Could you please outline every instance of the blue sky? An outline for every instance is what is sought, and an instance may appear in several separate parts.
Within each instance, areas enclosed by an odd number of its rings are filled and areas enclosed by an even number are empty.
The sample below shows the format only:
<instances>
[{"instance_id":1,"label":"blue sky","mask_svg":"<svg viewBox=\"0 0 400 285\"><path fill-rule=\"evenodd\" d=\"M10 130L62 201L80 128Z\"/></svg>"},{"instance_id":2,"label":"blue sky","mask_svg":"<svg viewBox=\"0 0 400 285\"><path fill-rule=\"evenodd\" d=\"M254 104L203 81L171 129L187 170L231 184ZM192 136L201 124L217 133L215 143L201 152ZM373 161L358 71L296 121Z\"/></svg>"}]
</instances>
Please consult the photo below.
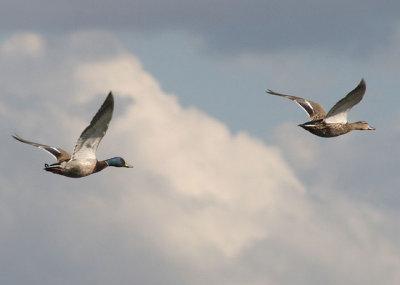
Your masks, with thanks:
<instances>
[{"instance_id":1,"label":"blue sky","mask_svg":"<svg viewBox=\"0 0 400 285\"><path fill-rule=\"evenodd\" d=\"M400 128L400 100L398 96L400 30L397 1L351 1L246 1L122 1L41 1L38 7L17 1L5 1L0 12L0 82L3 91L0 97L0 138L2 142L0 174L0 284L345 284L398 284L400 280L399 176L398 171ZM72 150L77 138L100 106L110 89L115 94L115 111L109 129L98 150L99 160L119 155L134 165L133 169L108 169L83 179L70 179L45 172L42 165L53 162L48 154L13 140L10 136L16 133L23 138ZM357 85L362 77L368 86L365 98L349 112L349 121L365 120L375 127L377 131L355 131L341 137L326 139L313 136L296 125L308 121L303 111L295 103L264 93L268 89L311 99L329 108Z\"/></svg>"}]
</instances>

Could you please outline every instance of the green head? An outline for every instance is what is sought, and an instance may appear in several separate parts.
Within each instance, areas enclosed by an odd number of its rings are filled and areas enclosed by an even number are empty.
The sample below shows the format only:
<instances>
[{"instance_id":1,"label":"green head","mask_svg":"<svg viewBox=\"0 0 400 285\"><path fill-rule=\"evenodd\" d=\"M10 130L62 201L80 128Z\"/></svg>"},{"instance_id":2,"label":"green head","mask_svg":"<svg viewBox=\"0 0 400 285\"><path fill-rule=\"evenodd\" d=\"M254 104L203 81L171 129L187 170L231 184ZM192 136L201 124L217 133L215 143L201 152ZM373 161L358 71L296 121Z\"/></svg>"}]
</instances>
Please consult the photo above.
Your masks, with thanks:
<instances>
[{"instance_id":1,"label":"green head","mask_svg":"<svg viewBox=\"0 0 400 285\"><path fill-rule=\"evenodd\" d=\"M108 166L121 167L132 168L133 166L127 163L126 163L124 159L120 157L116 157L105 160Z\"/></svg>"}]
</instances>

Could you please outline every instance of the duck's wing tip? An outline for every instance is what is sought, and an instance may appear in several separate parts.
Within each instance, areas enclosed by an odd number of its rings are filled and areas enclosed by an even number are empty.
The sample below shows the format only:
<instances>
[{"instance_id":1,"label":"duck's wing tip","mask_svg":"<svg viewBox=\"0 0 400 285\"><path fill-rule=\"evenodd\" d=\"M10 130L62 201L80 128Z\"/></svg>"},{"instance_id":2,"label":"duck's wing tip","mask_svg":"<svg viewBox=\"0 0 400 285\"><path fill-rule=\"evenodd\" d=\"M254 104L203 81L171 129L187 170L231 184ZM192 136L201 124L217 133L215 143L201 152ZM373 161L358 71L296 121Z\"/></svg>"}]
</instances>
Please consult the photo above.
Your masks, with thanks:
<instances>
[{"instance_id":1,"label":"duck's wing tip","mask_svg":"<svg viewBox=\"0 0 400 285\"><path fill-rule=\"evenodd\" d=\"M25 140L16 134L11 136L13 137L13 138L23 143L25 143L36 147L45 151L51 155L59 162L67 160L71 158L71 155L66 151L60 148L56 147L49 146L44 144L36 143L31 141Z\"/></svg>"},{"instance_id":2,"label":"duck's wing tip","mask_svg":"<svg viewBox=\"0 0 400 285\"><path fill-rule=\"evenodd\" d=\"M95 115L88 126L83 131L78 139L72 156L74 159L85 158L96 158L95 154L98 146L101 140L105 135L112 117L114 106L114 100L111 90L107 97Z\"/></svg>"},{"instance_id":3,"label":"duck's wing tip","mask_svg":"<svg viewBox=\"0 0 400 285\"><path fill-rule=\"evenodd\" d=\"M352 107L359 103L362 99L366 91L366 84L364 79L362 78L359 84L343 98L336 103L329 111L326 117L326 122L332 122L347 123L347 114Z\"/></svg>"},{"instance_id":4,"label":"duck's wing tip","mask_svg":"<svg viewBox=\"0 0 400 285\"><path fill-rule=\"evenodd\" d=\"M294 96L280 93L278 93L269 89L265 92L272 95L281 96L293 101L299 105L306 113L309 116L310 120L315 120L320 119L325 117L326 113L322 106L319 104L310 100L299 97Z\"/></svg>"}]
</instances>

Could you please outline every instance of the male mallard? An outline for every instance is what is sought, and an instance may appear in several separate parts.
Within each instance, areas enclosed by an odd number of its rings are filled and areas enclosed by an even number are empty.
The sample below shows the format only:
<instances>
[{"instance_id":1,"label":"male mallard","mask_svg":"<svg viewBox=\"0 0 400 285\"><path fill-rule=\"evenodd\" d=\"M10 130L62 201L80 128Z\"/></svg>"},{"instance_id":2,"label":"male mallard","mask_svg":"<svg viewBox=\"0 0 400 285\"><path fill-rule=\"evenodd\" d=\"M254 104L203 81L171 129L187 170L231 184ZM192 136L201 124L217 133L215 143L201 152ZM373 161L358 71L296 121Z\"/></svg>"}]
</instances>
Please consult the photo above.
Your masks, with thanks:
<instances>
[{"instance_id":1,"label":"male mallard","mask_svg":"<svg viewBox=\"0 0 400 285\"><path fill-rule=\"evenodd\" d=\"M72 156L63 149L36 143L25 140L17 136L12 136L18 141L32 145L46 151L55 157L58 162L50 165L46 164L44 170L57 174L75 178L83 177L100 171L109 166L132 168L132 166L125 162L123 158L119 157L112 158L102 161L98 161L96 157L96 151L101 140L105 134L112 116L114 105L114 101L112 93L110 92L103 104L90 123L81 134L77 142Z\"/></svg>"},{"instance_id":2,"label":"male mallard","mask_svg":"<svg viewBox=\"0 0 400 285\"><path fill-rule=\"evenodd\" d=\"M366 90L366 85L363 79L362 79L358 86L339 101L326 113L320 104L314 102L309 100L293 96L277 93L268 89L267 93L284 97L294 101L302 107L310 117L310 121L299 125L301 127L315 135L323 137L332 137L342 135L353 130L375 130L366 121L360 121L352 123L347 123L347 115L350 109L361 101Z\"/></svg>"}]
</instances>

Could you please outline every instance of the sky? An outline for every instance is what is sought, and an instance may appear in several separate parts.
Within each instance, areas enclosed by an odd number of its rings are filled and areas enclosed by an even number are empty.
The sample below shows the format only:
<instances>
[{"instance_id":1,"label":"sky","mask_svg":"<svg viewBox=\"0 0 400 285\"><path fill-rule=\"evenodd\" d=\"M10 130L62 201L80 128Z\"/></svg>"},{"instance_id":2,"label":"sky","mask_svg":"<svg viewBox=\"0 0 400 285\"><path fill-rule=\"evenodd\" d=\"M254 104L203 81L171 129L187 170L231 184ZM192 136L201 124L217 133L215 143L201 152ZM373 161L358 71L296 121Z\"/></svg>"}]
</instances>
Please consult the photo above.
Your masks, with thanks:
<instances>
[{"instance_id":1,"label":"sky","mask_svg":"<svg viewBox=\"0 0 400 285\"><path fill-rule=\"evenodd\" d=\"M2 162L0 168L0 284L10 285L29 284L174 284L190 285L295 284L400 284L399 174L400 106L398 75L400 71L400 3L396 1L244 1L124 1L44 1L30 2L5 0L0 11L0 133ZM17 134L26 139L72 151L77 139L111 90L115 98L114 116L97 152L99 160L121 155L134 169L109 168L85 178L73 179L43 171L44 163L53 163L53 158L43 151L15 141L10 135ZM294 102L264 93L268 89L307 98L320 103L327 110L357 85L362 77L366 81L367 91L362 101L349 112L349 121L366 120L376 131L354 131L343 136L328 139L314 136L296 125L308 121L305 114Z\"/></svg>"}]
</instances>

